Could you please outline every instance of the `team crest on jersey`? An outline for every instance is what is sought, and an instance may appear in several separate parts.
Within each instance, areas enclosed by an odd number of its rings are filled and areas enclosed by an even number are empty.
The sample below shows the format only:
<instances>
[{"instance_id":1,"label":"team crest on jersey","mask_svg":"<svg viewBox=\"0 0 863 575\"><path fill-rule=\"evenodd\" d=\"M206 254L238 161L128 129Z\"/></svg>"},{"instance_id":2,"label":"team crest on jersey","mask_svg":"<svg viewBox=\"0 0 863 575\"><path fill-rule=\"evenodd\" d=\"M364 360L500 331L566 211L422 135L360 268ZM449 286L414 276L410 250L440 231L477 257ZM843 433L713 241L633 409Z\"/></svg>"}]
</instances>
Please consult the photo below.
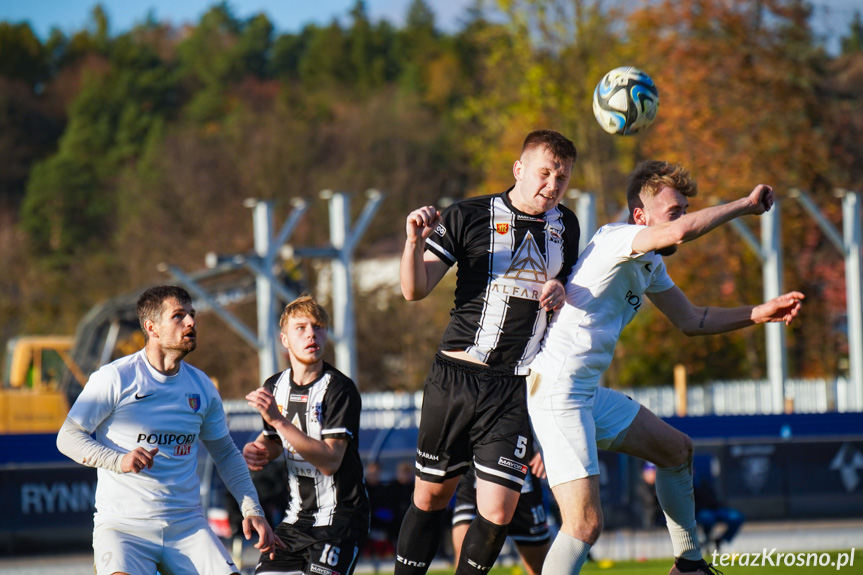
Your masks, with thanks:
<instances>
[{"instance_id":1,"label":"team crest on jersey","mask_svg":"<svg viewBox=\"0 0 863 575\"><path fill-rule=\"evenodd\" d=\"M322 422L322 402L317 402L313 407L311 414L311 420L314 422Z\"/></svg>"},{"instance_id":2,"label":"team crest on jersey","mask_svg":"<svg viewBox=\"0 0 863 575\"><path fill-rule=\"evenodd\" d=\"M538 283L545 283L547 280L547 273L544 259L535 240L530 232L528 232L513 258L510 267L504 275L505 278Z\"/></svg>"},{"instance_id":3,"label":"team crest on jersey","mask_svg":"<svg viewBox=\"0 0 863 575\"><path fill-rule=\"evenodd\" d=\"M200 394L186 394L187 404L191 408L193 412L197 413L201 406L201 401Z\"/></svg>"},{"instance_id":4,"label":"team crest on jersey","mask_svg":"<svg viewBox=\"0 0 863 575\"><path fill-rule=\"evenodd\" d=\"M510 225L507 223L500 223L496 224L496 232L502 235L506 234L509 230Z\"/></svg>"},{"instance_id":5,"label":"team crest on jersey","mask_svg":"<svg viewBox=\"0 0 863 575\"><path fill-rule=\"evenodd\" d=\"M553 227L547 226L547 231L550 241L557 244L563 244L563 239L559 231Z\"/></svg>"}]
</instances>

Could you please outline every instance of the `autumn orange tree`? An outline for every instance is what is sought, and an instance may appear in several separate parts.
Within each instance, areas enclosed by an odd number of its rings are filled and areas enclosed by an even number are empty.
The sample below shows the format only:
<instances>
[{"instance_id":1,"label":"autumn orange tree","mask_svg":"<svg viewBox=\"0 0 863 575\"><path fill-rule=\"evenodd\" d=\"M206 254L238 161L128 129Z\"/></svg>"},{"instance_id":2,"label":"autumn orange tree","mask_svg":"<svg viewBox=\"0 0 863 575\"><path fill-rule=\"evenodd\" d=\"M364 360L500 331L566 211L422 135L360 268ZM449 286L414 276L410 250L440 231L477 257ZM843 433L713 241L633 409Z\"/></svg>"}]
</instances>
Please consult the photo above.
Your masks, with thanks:
<instances>
[{"instance_id":1,"label":"autumn orange tree","mask_svg":"<svg viewBox=\"0 0 863 575\"><path fill-rule=\"evenodd\" d=\"M808 265L810 275L800 274L797 253L827 255L820 237L786 192L793 187L812 190L826 211L836 216L828 192L832 171L823 92L827 54L816 42L808 25L809 10L804 3L791 1L709 0L670 0L633 5L585 0L501 0L496 4L503 17L481 31L487 41L476 94L466 100L460 112L469 127L468 148L485 177L477 192L492 193L509 185L512 155L525 131L542 126L559 129L575 141L580 150L571 185L598 194L599 224L612 220L624 204L624 178L636 162L647 158L666 159L686 165L701 184L701 195L693 202L693 209L740 197L760 182L774 185L782 203L787 287L818 295L828 275ZM686 339L648 305L621 339L617 361L607 375L613 385L656 384L669 382L674 364L685 363L694 381L764 377L764 336L760 328L712 338ZM696 302L736 305L762 301L761 263L729 225L681 251L669 264L673 277ZM639 67L652 76L660 91L659 117L652 128L634 137L609 136L596 125L590 109L593 87L605 71L624 64ZM812 374L833 372L837 355L812 354L816 342L834 342L829 321L806 322L806 318L791 330L792 372ZM831 317L824 300L816 297L806 304L814 317ZM835 270L838 256L832 253L823 267ZM752 217L744 222L758 236L758 221Z\"/></svg>"},{"instance_id":2,"label":"autumn orange tree","mask_svg":"<svg viewBox=\"0 0 863 575\"><path fill-rule=\"evenodd\" d=\"M474 94L463 102L458 114L468 127L466 143L474 161L485 176L485 181L476 189L477 194L498 192L512 184L511 166L526 133L536 128L551 128L562 132L575 142L579 155L571 184L575 187L598 192L606 187L606 163L611 161L609 150L611 146L603 145L600 128L593 119L591 101L594 85L610 67L620 49L620 40L613 30L618 12L603 8L603 2L595 0L500 0L496 5L502 17L476 31L483 49L482 65L477 70Z\"/></svg>"},{"instance_id":3,"label":"autumn orange tree","mask_svg":"<svg viewBox=\"0 0 863 575\"><path fill-rule=\"evenodd\" d=\"M812 224L788 196L792 187L813 191L829 211L830 152L823 122L824 100L818 96L824 80L825 53L814 43L808 23L809 10L803 2L732 0L668 0L646 4L631 13L627 21L627 45L631 51L643 55L661 94L659 120L643 137L642 148L644 155L684 163L699 181L701 192L692 209L742 196L760 182L773 185L777 193L782 216L786 289L799 289L810 294L802 320L791 330L791 372L825 373L835 367L835 353L823 359L827 364L815 368L807 362L818 359L804 353L811 346L801 342L831 341L829 321L820 321L825 311L815 277L808 280L798 272L802 240L812 243ZM663 371L667 380L671 363L682 362L695 380L758 378L765 376L763 329L751 329L717 337L686 340L665 323L645 322L632 327L621 342L620 354L629 357L640 350L642 361L623 363L621 379L629 381L650 380L652 372ZM670 273L695 302L732 304L762 302L761 264L739 236L726 227L687 247L669 263ZM758 237L758 221L753 217L744 221ZM646 338L648 331L659 329L662 338ZM646 350L645 342L662 342Z\"/></svg>"}]
</instances>

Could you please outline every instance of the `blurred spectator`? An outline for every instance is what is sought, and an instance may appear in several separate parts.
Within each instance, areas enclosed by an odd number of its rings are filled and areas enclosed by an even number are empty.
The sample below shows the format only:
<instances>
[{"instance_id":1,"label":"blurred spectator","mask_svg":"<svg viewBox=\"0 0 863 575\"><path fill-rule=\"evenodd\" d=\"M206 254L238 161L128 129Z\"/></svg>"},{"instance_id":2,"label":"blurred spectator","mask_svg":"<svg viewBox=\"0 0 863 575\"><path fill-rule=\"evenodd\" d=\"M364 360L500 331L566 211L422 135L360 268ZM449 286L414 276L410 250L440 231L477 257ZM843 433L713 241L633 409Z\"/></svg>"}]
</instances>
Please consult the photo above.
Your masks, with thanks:
<instances>
[{"instance_id":1,"label":"blurred spectator","mask_svg":"<svg viewBox=\"0 0 863 575\"><path fill-rule=\"evenodd\" d=\"M256 489L265 516L271 527L275 527L281 522L287 507L289 495L284 486L287 480L287 471L284 464L268 466L258 471L250 471L251 478ZM242 526L243 517L238 504L228 490L224 488L224 506L227 512L231 532L229 537L221 536L230 540L229 550L237 566L242 568L244 564L243 555L243 550L246 540L243 533ZM277 461L283 462L283 458Z\"/></svg>"},{"instance_id":2,"label":"blurred spectator","mask_svg":"<svg viewBox=\"0 0 863 575\"><path fill-rule=\"evenodd\" d=\"M694 489L696 516L696 520L703 530L707 544L711 543L715 546L716 552L720 550L721 545L730 543L739 531L745 519L744 515L738 510L728 506L721 501L715 490L712 476L695 474ZM720 532L713 534L714 527L724 523L725 529L720 528Z\"/></svg>"},{"instance_id":3,"label":"blurred spectator","mask_svg":"<svg viewBox=\"0 0 863 575\"><path fill-rule=\"evenodd\" d=\"M665 525L665 520L664 515L659 505L655 487L656 473L656 469L655 465L649 462L645 462L642 468L642 480L636 486L636 491L640 508L641 524L642 528L651 528Z\"/></svg>"},{"instance_id":4,"label":"blurred spectator","mask_svg":"<svg viewBox=\"0 0 863 575\"><path fill-rule=\"evenodd\" d=\"M370 532L363 553L372 560L376 574L379 570L379 559L392 557L395 553L390 540L390 533L393 525L394 511L390 502L391 497L386 486L381 481L380 474L381 470L378 462L372 461L365 466L365 483L370 502L371 509Z\"/></svg>"},{"instance_id":5,"label":"blurred spectator","mask_svg":"<svg viewBox=\"0 0 863 575\"><path fill-rule=\"evenodd\" d=\"M284 487L287 476L287 472L284 465L272 465L258 471L251 471L250 475L255 486L266 518L271 526L276 526L281 522L288 504L288 492ZM225 506L229 515L233 538L244 539L242 528L242 515L238 505L229 492L225 489Z\"/></svg>"},{"instance_id":6,"label":"blurred spectator","mask_svg":"<svg viewBox=\"0 0 863 575\"><path fill-rule=\"evenodd\" d=\"M256 488L267 519L273 527L279 525L284 517L288 505L289 493L284 487L287 481L288 473L281 457L276 460L279 464L266 467L259 471L252 471L251 475Z\"/></svg>"},{"instance_id":7,"label":"blurred spectator","mask_svg":"<svg viewBox=\"0 0 863 575\"><path fill-rule=\"evenodd\" d=\"M389 535L391 543L395 547L397 543L400 529L405 515L411 504L414 487L414 467L415 465L413 461L403 461L397 465L395 480L388 484L386 490L388 495L389 503L393 510L393 521L390 527Z\"/></svg>"}]
</instances>

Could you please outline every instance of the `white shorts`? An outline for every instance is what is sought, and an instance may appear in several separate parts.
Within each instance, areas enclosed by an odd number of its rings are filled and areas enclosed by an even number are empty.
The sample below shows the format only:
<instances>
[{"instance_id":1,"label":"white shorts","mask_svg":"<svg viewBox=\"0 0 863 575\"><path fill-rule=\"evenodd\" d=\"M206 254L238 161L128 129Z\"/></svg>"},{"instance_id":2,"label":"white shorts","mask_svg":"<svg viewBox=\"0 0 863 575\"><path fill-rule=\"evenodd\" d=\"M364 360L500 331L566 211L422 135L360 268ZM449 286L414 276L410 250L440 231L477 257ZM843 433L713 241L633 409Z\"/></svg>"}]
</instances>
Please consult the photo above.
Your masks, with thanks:
<instances>
[{"instance_id":1,"label":"white shorts","mask_svg":"<svg viewBox=\"0 0 863 575\"><path fill-rule=\"evenodd\" d=\"M189 574L228 575L240 572L221 542L212 531L202 515L176 521L172 520L170 526L160 522L120 523L103 522L95 526L93 538L95 575L107 575L118 571L137 575L154 575L158 572L162 575L184 575Z\"/></svg>"},{"instance_id":2,"label":"white shorts","mask_svg":"<svg viewBox=\"0 0 863 575\"><path fill-rule=\"evenodd\" d=\"M614 451L620 443L639 410L640 404L622 393L600 386L589 392L573 389L568 382L543 380L539 373L533 372L528 379L528 406L531 422L541 449L550 487L599 473L597 448Z\"/></svg>"}]
</instances>

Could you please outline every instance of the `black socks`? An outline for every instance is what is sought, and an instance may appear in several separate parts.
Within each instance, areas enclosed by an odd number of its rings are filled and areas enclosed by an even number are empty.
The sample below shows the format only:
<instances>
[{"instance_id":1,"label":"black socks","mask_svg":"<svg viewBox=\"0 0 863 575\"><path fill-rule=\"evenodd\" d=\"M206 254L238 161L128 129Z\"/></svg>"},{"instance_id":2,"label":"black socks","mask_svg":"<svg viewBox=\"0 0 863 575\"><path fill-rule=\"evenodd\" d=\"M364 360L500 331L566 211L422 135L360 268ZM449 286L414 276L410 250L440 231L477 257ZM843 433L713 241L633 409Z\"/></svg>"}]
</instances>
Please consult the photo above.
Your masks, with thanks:
<instances>
[{"instance_id":1,"label":"black socks","mask_svg":"<svg viewBox=\"0 0 863 575\"><path fill-rule=\"evenodd\" d=\"M439 546L444 510L428 512L421 510L412 503L404 517L398 540L394 575L424 575L428 570L431 562L434 558Z\"/></svg>"},{"instance_id":2,"label":"black socks","mask_svg":"<svg viewBox=\"0 0 863 575\"><path fill-rule=\"evenodd\" d=\"M495 562L506 539L508 529L508 525L497 525L486 520L478 513L466 533L463 543L460 557L456 572L457 575L486 575Z\"/></svg>"}]
</instances>

